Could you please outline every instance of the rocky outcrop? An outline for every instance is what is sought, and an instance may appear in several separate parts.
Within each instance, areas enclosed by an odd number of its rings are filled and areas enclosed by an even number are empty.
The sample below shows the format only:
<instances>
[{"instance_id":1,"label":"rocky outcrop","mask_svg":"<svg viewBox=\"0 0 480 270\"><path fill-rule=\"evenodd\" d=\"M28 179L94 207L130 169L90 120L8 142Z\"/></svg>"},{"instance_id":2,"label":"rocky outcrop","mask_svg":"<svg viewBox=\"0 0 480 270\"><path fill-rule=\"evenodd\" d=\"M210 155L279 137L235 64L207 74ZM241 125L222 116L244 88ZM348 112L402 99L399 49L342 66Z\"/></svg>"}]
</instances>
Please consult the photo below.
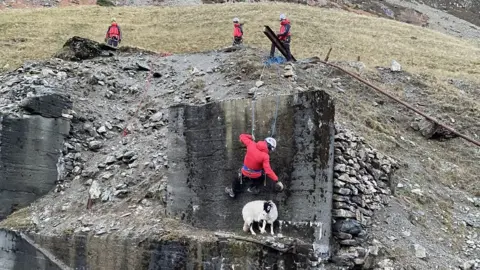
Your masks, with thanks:
<instances>
[{"instance_id":1,"label":"rocky outcrop","mask_svg":"<svg viewBox=\"0 0 480 270\"><path fill-rule=\"evenodd\" d=\"M26 110L35 115L27 115L19 113L6 112L2 115L0 110L0 220L15 210L26 206L37 198L47 193L54 187L58 177L57 164L60 157L64 139L69 133L70 127L70 122L68 118L62 117L64 111L71 107L71 102L66 98L56 94L43 94L38 96L29 91L27 97L21 102Z\"/></svg>"},{"instance_id":2,"label":"rocky outcrop","mask_svg":"<svg viewBox=\"0 0 480 270\"><path fill-rule=\"evenodd\" d=\"M80 37L74 36L67 41L64 45L62 49L53 56L65 60L78 61L95 58L101 56L112 56L113 54L107 50L114 50L109 47L95 41Z\"/></svg>"},{"instance_id":3,"label":"rocky outcrop","mask_svg":"<svg viewBox=\"0 0 480 270\"><path fill-rule=\"evenodd\" d=\"M368 146L362 138L336 124L335 147L334 183L333 206L332 215L334 220L333 229L333 234L339 246L333 261L340 265L352 267L364 264L369 255L376 253L375 248L367 246L368 233L366 229L371 225L371 220L375 210L380 209L383 205L388 203L388 197L391 193L390 188L391 176L398 166L396 161Z\"/></svg>"}]
</instances>

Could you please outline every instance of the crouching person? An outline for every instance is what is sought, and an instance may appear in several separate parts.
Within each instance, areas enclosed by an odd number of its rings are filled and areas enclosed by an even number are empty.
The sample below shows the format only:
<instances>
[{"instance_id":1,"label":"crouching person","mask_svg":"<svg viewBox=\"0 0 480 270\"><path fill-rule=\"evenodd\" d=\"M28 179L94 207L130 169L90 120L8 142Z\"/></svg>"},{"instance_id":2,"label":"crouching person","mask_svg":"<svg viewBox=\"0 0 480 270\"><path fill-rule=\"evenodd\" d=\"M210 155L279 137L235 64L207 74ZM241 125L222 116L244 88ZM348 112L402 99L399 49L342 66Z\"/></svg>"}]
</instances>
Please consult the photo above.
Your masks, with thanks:
<instances>
[{"instance_id":1,"label":"crouching person","mask_svg":"<svg viewBox=\"0 0 480 270\"><path fill-rule=\"evenodd\" d=\"M241 134L239 138L242 143L247 147L247 151L242 168L240 170L238 177L235 177L231 187L226 187L225 191L230 197L235 198L237 194L241 192L245 184L249 181L250 185L247 191L254 193L258 193L261 185L267 176L273 181L275 182L275 189L278 191L283 191L283 184L279 181L277 176L270 166L270 158L269 153L274 151L276 147L276 139L269 137L262 141L255 142L250 134Z\"/></svg>"}]
</instances>

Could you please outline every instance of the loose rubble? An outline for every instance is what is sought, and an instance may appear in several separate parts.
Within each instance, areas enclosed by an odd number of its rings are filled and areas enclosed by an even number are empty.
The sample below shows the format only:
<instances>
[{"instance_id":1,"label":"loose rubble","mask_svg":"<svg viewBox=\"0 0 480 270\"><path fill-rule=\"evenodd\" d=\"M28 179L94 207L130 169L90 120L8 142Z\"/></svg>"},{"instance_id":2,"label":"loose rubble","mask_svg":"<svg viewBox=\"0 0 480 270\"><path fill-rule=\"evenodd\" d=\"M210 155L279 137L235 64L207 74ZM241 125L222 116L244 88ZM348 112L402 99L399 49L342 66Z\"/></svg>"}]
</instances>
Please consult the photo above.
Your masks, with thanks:
<instances>
[{"instance_id":1,"label":"loose rubble","mask_svg":"<svg viewBox=\"0 0 480 270\"><path fill-rule=\"evenodd\" d=\"M379 209L384 205L388 204L388 200L391 193L390 188L391 176L398 167L397 161L371 148L366 144L364 139L336 124L335 129L334 187L332 216L334 220L333 227L334 236L340 247L333 259L338 264L351 267L365 264L365 262L372 253L367 251L376 248L367 246L368 235L367 228L372 225L371 220L375 210Z\"/></svg>"},{"instance_id":2,"label":"loose rubble","mask_svg":"<svg viewBox=\"0 0 480 270\"><path fill-rule=\"evenodd\" d=\"M252 94L256 96L291 93L295 89L308 89L308 85L298 84L296 77L305 73L301 65L288 66L278 75L276 69L266 70L261 83L257 82L262 74L261 57L255 55L254 61L245 59L252 55L243 51L232 57L216 52L193 55L182 55L163 58L140 52L124 53L74 62L54 58L43 62L28 62L15 71L0 75L1 85L0 109L7 114L22 115L29 107L34 109L32 100L40 96L51 98L65 98L74 102L71 108L61 108L61 116L71 121L72 129L58 162L59 177L55 191L32 205L32 219L41 233L88 232L100 235L117 231L127 234L134 232L162 231L163 206L166 202L166 183L165 170L171 165L167 157L165 139L169 117L167 107L181 103L198 104L229 98L244 98ZM369 239L370 220L375 211L388 203L390 178L397 167L397 163L368 146L363 139L337 125L335 143L334 222L333 226L335 239L339 246L334 260L346 266L372 266L393 269L393 259L372 260L372 256L379 256L380 244ZM472 232L464 242L463 252L473 259L480 246L477 236ZM469 227L480 228L480 216L473 214L458 219ZM466 260L453 263L465 269L477 269L479 261ZM153 72L151 89L146 91L144 84L149 72ZM426 260L431 260L430 252L435 250L424 244ZM85 209L89 197L95 202L90 210ZM480 204L478 198L470 202L475 210ZM61 97L51 95L51 90L61 93ZM415 255L415 247L408 245L408 249ZM342 88L349 92L349 87L346 83ZM422 186L417 192L428 191ZM324 69L326 75L331 71L319 66ZM22 108L20 104L28 105Z\"/></svg>"},{"instance_id":3,"label":"loose rubble","mask_svg":"<svg viewBox=\"0 0 480 270\"><path fill-rule=\"evenodd\" d=\"M402 70L402 67L401 66L397 61L393 60L391 64L390 70L393 72L398 72Z\"/></svg>"},{"instance_id":4,"label":"loose rubble","mask_svg":"<svg viewBox=\"0 0 480 270\"><path fill-rule=\"evenodd\" d=\"M86 227L93 231L110 232L120 228L127 229L127 224L119 221L112 223L106 214L93 214L107 209L113 213L119 213L125 210L124 204L128 204L132 222L148 220L152 228L160 226L157 214L163 212L166 198L166 171L171 165L167 156L166 136L169 119L168 107L178 104L199 104L231 98L245 98L249 96L249 88L255 87L255 96L269 95L274 91L278 93L289 93L289 88L281 88L289 78L279 78L276 67L263 70L264 79L259 80L262 70L261 54L247 48L229 53L214 51L188 55L174 55L166 57L142 50L126 47L114 52L98 43L79 37L72 37L52 59L41 61L28 61L16 70L0 75L0 94L0 109L3 114L19 117L26 113L35 113L38 102L45 102L65 104L63 108L52 108L45 117L63 117L71 122L71 129L57 162L58 177L54 191L31 205L37 230L53 233L60 233ZM90 220L91 224L82 225L77 219ZM56 208L62 209L65 214L57 216ZM242 54L242 62L237 63L238 58L235 54ZM149 89L145 83L148 77L151 81ZM289 64L287 69L293 72Z\"/></svg>"}]
</instances>

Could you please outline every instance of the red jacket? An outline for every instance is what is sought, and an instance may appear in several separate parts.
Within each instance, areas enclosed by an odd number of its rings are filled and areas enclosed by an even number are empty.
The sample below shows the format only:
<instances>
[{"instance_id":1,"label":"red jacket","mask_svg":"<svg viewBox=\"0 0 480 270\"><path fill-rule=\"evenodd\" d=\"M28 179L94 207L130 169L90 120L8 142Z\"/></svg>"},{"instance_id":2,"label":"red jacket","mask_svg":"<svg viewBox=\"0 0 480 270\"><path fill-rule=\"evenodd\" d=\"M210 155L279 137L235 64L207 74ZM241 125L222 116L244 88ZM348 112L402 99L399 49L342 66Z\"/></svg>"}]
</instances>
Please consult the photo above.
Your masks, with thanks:
<instances>
[{"instance_id":1,"label":"red jacket","mask_svg":"<svg viewBox=\"0 0 480 270\"><path fill-rule=\"evenodd\" d=\"M274 181L278 181L278 178L270 166L268 150L266 141L261 141L257 142L253 141L252 136L248 134L241 134L239 137L240 141L247 147L247 151L246 155L244 159L244 163L241 171L244 176L252 178L257 178L262 176L262 169L268 177Z\"/></svg>"},{"instance_id":2,"label":"red jacket","mask_svg":"<svg viewBox=\"0 0 480 270\"><path fill-rule=\"evenodd\" d=\"M106 34L106 38L117 37L120 41L121 39L121 32L120 27L116 24L118 23L113 22L109 27Z\"/></svg>"},{"instance_id":3,"label":"red jacket","mask_svg":"<svg viewBox=\"0 0 480 270\"><path fill-rule=\"evenodd\" d=\"M281 25L279 34L278 36L279 40L286 40L288 36L290 36L291 35L290 30L290 21L287 19L284 20L280 22Z\"/></svg>"},{"instance_id":4,"label":"red jacket","mask_svg":"<svg viewBox=\"0 0 480 270\"><path fill-rule=\"evenodd\" d=\"M234 25L234 29L233 36L236 37L242 37L243 35L243 30L240 24L236 23Z\"/></svg>"}]
</instances>

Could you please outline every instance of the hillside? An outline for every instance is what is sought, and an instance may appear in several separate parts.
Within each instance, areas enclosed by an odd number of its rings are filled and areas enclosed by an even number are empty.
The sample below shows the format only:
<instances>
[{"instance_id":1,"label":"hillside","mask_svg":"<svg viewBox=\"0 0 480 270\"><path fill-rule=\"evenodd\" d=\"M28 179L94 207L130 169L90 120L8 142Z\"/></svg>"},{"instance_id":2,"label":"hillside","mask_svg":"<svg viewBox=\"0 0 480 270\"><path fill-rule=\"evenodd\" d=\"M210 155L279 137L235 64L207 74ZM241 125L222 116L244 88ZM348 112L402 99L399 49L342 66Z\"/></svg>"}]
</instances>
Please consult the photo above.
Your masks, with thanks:
<instances>
[{"instance_id":1,"label":"hillside","mask_svg":"<svg viewBox=\"0 0 480 270\"><path fill-rule=\"evenodd\" d=\"M124 46L133 45L160 52L182 53L200 51L223 47L231 42L231 19L237 15L245 24L245 45L268 47L268 40L262 33L263 25L269 25L276 30L278 13L285 12L292 18L294 30L292 45L292 52L300 58L316 55L324 56L330 47L333 47L332 58L338 60L353 60L359 58L369 67L388 64L394 59L403 64L405 69L411 72L438 76L445 79L451 77L473 79L478 77L479 68L475 60L480 56L480 50L470 42L456 39L436 32L390 20L358 15L338 10L321 9L289 4L246 4L204 5L196 7L101 8L96 7L14 10L4 11L0 20L0 32L4 49L0 52L0 67L7 65L13 68L28 59L37 59L51 56L72 34L102 41L111 16L117 18L124 32ZM39 21L44 27L39 28ZM65 21L67 15L70 19ZM381 28L377 27L380 22Z\"/></svg>"},{"instance_id":2,"label":"hillside","mask_svg":"<svg viewBox=\"0 0 480 270\"><path fill-rule=\"evenodd\" d=\"M68 176L60 193L52 192L28 208L18 212L4 222L3 226L18 226L27 224L44 234L90 230L100 232L120 230L125 235L133 231L139 234L170 229L176 225L173 221L161 221L161 196L155 196L161 185L163 169L169 158L164 155L166 126L163 122L167 107L178 103L203 104L208 97L215 100L249 97L248 93L263 72L264 85L256 92L259 96L321 89L333 96L336 102L336 121L360 135L373 147L399 160L401 167L396 174L396 195L388 207L377 212L372 230L383 251L385 269L391 265L405 269L453 269L480 256L480 210L479 206L480 184L478 177L480 154L479 149L459 138L437 140L427 139L410 127L418 116L345 75L322 64L294 64L295 80L278 77L276 68L263 68L262 61L268 53L269 42L262 32L264 23L276 28L278 14L285 11L291 18L293 35L292 52L299 59L315 56L323 58L329 47L333 48L330 60L335 61L423 111L441 119L476 140L480 138L479 65L480 50L474 43L419 27L384 19L357 15L343 11L320 9L288 4L226 4L195 7L141 8L106 8L92 7L32 10L10 10L1 14L0 29L3 49L0 53L0 65L12 70L0 76L1 88L0 109L7 111L29 94L38 84L59 89L72 96L78 121L66 150L80 153L79 157L73 154L66 157L73 173ZM130 45L158 52L172 52L174 56L165 58L139 52L120 52L115 57L94 59L77 63L50 58L73 34L101 41L111 16L116 17L125 32L124 46ZM230 45L231 19L238 15L245 23L245 42L249 47L229 54L214 50ZM103 179L111 193L91 212L85 209L86 198L93 176ZM146 73L140 66L149 62L162 78L154 80L153 89L147 93L149 101L136 117L134 111L141 100ZM135 153L124 154L119 158L133 165L108 166L118 153L127 149ZM426 247L428 259L417 258L411 247L414 243ZM103 144L99 153L84 146L93 140L101 140ZM118 134L132 120L132 134L122 140ZM392 73L389 69L392 59L402 64L403 71ZM148 145L152 140L160 143L153 149ZM25 61L31 59L48 59L44 61Z\"/></svg>"}]
</instances>

